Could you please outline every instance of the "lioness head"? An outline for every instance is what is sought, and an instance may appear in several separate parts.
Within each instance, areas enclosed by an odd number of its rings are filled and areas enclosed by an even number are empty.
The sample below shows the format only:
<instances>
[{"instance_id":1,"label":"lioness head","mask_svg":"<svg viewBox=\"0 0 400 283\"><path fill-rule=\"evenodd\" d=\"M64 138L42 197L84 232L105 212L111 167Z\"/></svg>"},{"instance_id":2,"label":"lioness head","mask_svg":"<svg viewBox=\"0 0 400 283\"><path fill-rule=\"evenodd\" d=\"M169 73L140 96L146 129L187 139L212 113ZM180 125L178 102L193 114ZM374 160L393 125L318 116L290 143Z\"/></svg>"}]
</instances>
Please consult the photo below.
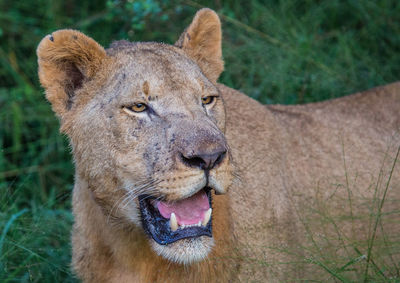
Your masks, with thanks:
<instances>
[{"instance_id":1,"label":"lioness head","mask_svg":"<svg viewBox=\"0 0 400 283\"><path fill-rule=\"evenodd\" d=\"M220 22L218 16L208 8L198 11L193 21L174 46L156 43L144 43L116 42L106 51L92 39L77 31L69 30L59 30L44 38L38 48L40 81L46 90L46 96L61 121L61 130L70 137L77 169L77 177L86 181L96 203L101 208L108 223L147 236L153 249L160 255L172 261L183 263L189 263L205 258L213 245L212 228L212 195L226 193L232 179L230 153L224 135L225 115L223 102L215 83L223 69Z\"/></svg>"}]
</instances>

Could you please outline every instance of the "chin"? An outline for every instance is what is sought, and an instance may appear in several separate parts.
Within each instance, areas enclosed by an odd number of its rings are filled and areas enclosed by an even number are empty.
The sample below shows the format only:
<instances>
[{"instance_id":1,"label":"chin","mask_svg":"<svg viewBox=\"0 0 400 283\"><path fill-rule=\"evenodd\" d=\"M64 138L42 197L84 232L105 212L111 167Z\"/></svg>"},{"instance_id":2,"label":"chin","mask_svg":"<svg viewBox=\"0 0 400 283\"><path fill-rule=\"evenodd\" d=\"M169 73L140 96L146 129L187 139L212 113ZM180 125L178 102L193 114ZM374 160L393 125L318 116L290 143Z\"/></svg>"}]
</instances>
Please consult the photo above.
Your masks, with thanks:
<instances>
[{"instance_id":1,"label":"chin","mask_svg":"<svg viewBox=\"0 0 400 283\"><path fill-rule=\"evenodd\" d=\"M211 250L214 245L214 239L206 236L200 236L202 237L182 239L171 244L165 245L160 245L155 241L150 239L151 245L154 251L160 256L172 262L180 264L189 265L193 263L201 261L206 259Z\"/></svg>"}]
</instances>

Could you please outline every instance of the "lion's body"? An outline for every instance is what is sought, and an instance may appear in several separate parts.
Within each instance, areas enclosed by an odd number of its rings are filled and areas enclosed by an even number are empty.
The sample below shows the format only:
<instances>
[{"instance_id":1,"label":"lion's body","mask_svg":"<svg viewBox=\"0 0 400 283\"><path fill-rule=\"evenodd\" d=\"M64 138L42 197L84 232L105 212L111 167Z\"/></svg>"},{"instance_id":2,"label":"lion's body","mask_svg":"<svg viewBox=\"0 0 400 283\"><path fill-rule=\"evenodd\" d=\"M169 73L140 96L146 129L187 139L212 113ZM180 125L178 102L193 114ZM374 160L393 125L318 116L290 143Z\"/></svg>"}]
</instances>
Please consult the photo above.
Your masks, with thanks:
<instances>
[{"instance_id":1,"label":"lion's body","mask_svg":"<svg viewBox=\"0 0 400 283\"><path fill-rule=\"evenodd\" d=\"M344 258L343 266L354 253L353 246L366 253L367 241L373 237L379 247L390 249L390 244L381 242L383 235L398 235L400 231L398 208L400 195L400 169L391 170L400 142L400 83L339 99L300 106L265 106L237 91L215 83L223 67L220 49L221 34L218 16L208 9L200 11L175 46L151 43L132 44L124 41L106 51L91 39L75 31L59 31L42 41L38 49L41 82L55 111L60 118L62 130L69 135L73 147L76 169L73 205L75 221L72 239L74 271L86 282L172 282L293 281L297 279L327 279L323 269L316 269L318 259L331 254ZM156 238L163 233L186 235L172 229L172 214L159 219L171 224L167 228L156 222L157 232L149 232L147 221L153 221L149 211L159 209L160 203L179 209L178 203L191 203L196 211L195 195L206 193L208 187L212 188L212 238L203 235L175 240L168 244L156 242ZM379 260L399 261L399 252L383 253ZM382 216L376 213L390 178ZM376 218L381 216L380 231L372 236ZM155 196L145 204L138 199L144 195ZM149 106L147 111L132 111L145 103ZM204 97L213 103L198 103Z\"/></svg>"},{"instance_id":2,"label":"lion's body","mask_svg":"<svg viewBox=\"0 0 400 283\"><path fill-rule=\"evenodd\" d=\"M238 163L241 181L232 187L228 194L232 209L232 219L236 245L240 250L243 267L241 276L242 280L267 278L271 281L286 279L329 279L329 274L307 261L322 251L328 257L346 254L339 233L352 254L351 244L359 241L364 248L361 252L367 254L366 248L371 229L369 221L376 218L377 204L374 200L374 194L377 184L380 200L389 177L397 149L400 145L400 82L369 91L330 101L299 106L264 106L226 87L221 88L225 94L227 113L227 137L233 152L234 160ZM398 211L400 194L400 171L398 167L393 174L384 208L385 212ZM400 218L398 214L389 214L384 221L386 237L397 238L400 232ZM399 260L399 252L395 259Z\"/></svg>"}]
</instances>

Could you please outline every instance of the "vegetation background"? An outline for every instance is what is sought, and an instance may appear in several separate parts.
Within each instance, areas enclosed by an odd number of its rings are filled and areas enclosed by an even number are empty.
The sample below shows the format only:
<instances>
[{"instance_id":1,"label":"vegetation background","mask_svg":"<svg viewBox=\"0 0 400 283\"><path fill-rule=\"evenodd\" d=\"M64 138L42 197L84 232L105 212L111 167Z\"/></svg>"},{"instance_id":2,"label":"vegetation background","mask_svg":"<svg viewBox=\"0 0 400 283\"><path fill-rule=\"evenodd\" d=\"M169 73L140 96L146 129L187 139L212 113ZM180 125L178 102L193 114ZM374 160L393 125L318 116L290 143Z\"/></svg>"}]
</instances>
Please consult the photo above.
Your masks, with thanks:
<instances>
[{"instance_id":1,"label":"vegetation background","mask_svg":"<svg viewBox=\"0 0 400 283\"><path fill-rule=\"evenodd\" d=\"M264 103L279 103L288 104L313 102L337 97L400 80L400 0L365 1L361 0L231 0L227 1L153 0L124 1L120 0L18 1L0 0L0 282L76 282L70 270L70 231L73 220L70 209L71 193L73 182L73 166L67 139L58 133L58 122L52 112L38 81L35 49L41 38L55 30L63 28L79 29L106 47L114 40L125 39L132 41L161 41L172 44L191 20L197 9L208 6L218 12L222 19L224 35L223 48L226 68L219 81L242 91ZM330 270L338 270L332 261L323 263ZM332 280L345 281L345 277L332 276ZM399 276L389 281L400 282Z\"/></svg>"}]
</instances>

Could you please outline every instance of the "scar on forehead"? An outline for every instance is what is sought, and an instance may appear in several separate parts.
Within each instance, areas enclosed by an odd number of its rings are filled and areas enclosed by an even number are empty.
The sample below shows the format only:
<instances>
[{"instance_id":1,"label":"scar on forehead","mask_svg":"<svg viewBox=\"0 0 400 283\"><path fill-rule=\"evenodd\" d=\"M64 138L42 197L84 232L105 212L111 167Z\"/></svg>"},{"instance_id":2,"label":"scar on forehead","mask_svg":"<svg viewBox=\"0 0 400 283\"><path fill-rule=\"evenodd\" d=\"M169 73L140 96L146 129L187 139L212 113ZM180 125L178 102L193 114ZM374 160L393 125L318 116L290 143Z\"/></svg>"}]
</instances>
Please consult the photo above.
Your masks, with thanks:
<instances>
[{"instance_id":1,"label":"scar on forehead","mask_svg":"<svg viewBox=\"0 0 400 283\"><path fill-rule=\"evenodd\" d=\"M200 86L202 91L204 91L205 87L203 81L201 79L197 79L197 81Z\"/></svg>"},{"instance_id":2,"label":"scar on forehead","mask_svg":"<svg viewBox=\"0 0 400 283\"><path fill-rule=\"evenodd\" d=\"M149 85L148 81L145 81L142 86L142 90L145 95L148 96L149 94Z\"/></svg>"}]
</instances>

